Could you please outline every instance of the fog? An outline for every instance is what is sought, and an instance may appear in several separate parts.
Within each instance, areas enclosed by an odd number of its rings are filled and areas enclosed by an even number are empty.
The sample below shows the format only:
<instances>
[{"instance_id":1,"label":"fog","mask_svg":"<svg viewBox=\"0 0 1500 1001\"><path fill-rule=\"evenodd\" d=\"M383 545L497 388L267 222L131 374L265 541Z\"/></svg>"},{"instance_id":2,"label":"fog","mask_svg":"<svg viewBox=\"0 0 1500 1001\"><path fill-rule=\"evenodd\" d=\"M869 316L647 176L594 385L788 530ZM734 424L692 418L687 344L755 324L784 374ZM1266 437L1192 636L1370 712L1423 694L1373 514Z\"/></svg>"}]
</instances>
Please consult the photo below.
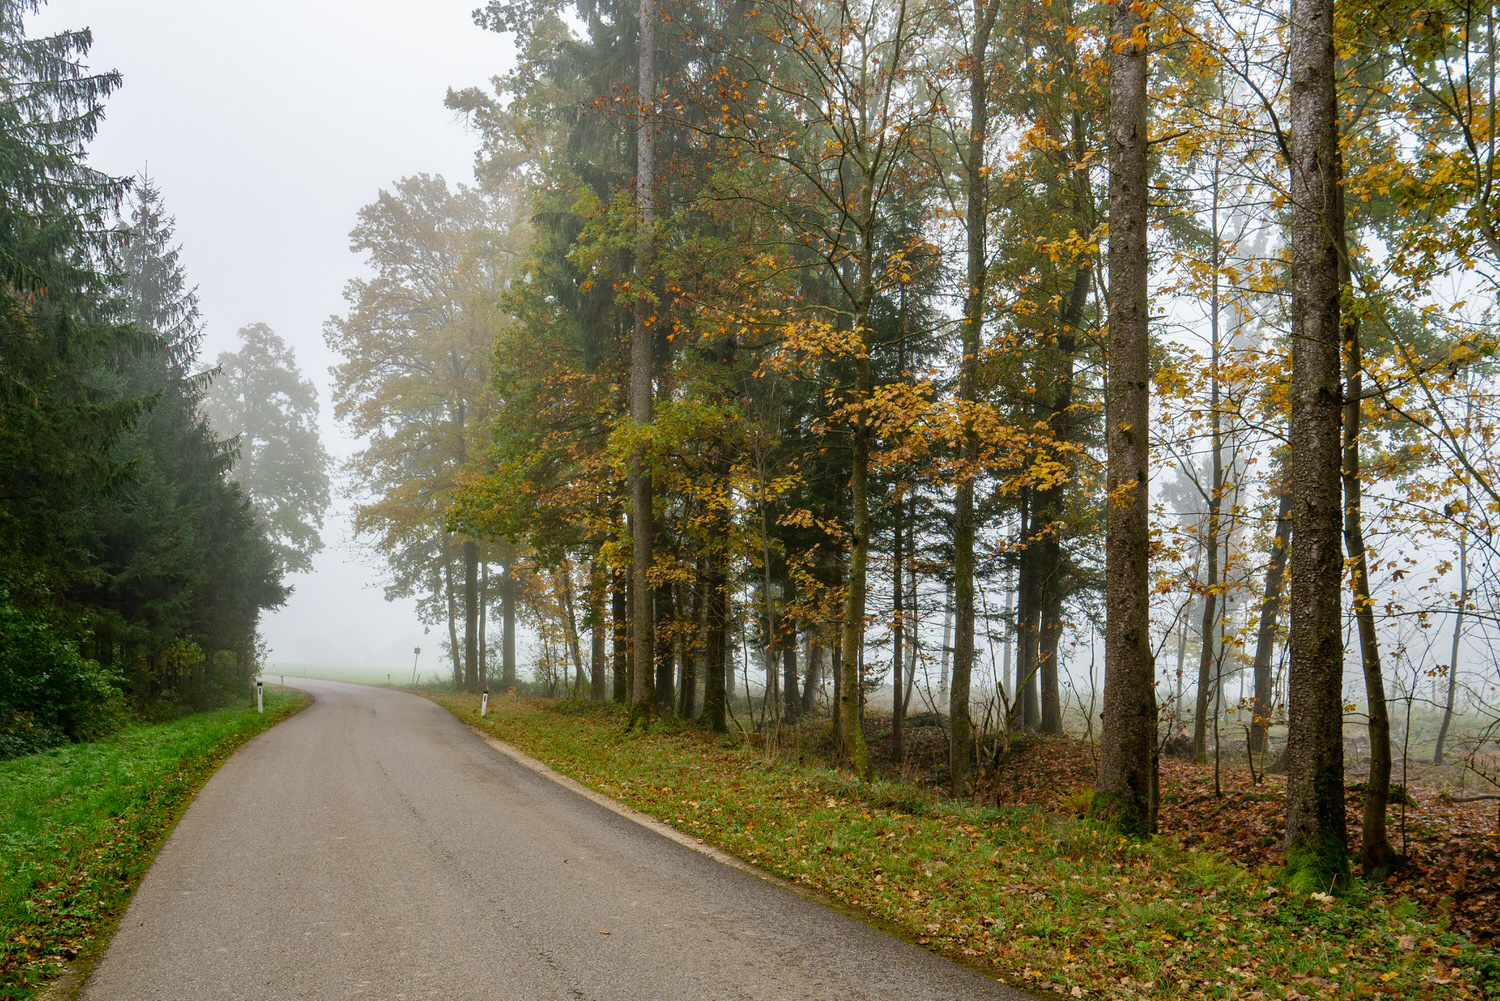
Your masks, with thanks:
<instances>
[{"instance_id":1,"label":"fog","mask_svg":"<svg viewBox=\"0 0 1500 1001\"><path fill-rule=\"evenodd\" d=\"M321 343L322 322L343 307L342 286L361 269L346 240L359 208L400 177L419 172L441 173L451 181L470 180L475 140L442 104L447 88L482 85L512 61L507 39L475 27L469 16L477 0L247 0L55 0L27 21L30 35L87 27L93 31L92 69L121 71L125 85L107 102L105 123L91 149L91 164L111 174L132 175L147 169L161 188L206 324L203 363L236 346L235 332L247 323L265 322L295 348L299 367L319 388L325 446L341 462L358 446L340 434L331 414L328 367L335 360ZM288 578L295 591L286 607L263 618L272 667L314 664L372 671L412 672L412 647L421 645L425 670L437 664L438 636L426 637L411 605L383 601L381 562L361 552L350 537L349 504L340 497L321 531L327 548L315 558L315 573Z\"/></svg>"}]
</instances>

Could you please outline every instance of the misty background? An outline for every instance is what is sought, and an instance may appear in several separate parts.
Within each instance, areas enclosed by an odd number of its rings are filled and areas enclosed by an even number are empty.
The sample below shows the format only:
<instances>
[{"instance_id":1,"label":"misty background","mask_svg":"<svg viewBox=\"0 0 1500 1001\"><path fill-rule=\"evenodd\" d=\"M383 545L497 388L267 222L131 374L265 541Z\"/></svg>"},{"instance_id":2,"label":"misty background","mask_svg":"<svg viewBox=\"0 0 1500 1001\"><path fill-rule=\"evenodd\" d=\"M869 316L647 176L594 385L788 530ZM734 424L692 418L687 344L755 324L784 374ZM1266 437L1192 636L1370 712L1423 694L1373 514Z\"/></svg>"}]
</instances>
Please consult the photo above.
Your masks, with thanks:
<instances>
[{"instance_id":1,"label":"misty background","mask_svg":"<svg viewBox=\"0 0 1500 1001\"><path fill-rule=\"evenodd\" d=\"M163 193L190 281L196 285L206 331L200 358L205 365L237 345L236 330L263 321L295 349L299 369L318 386L323 442L338 466L358 447L333 420L328 367L337 359L322 343L322 322L343 309L342 286L364 268L347 243L359 209L402 176L439 172L452 183L470 181L476 140L442 103L449 87L484 86L514 61L507 38L473 25L471 0L256 0L131 0L52 0L27 21L30 36L86 27L94 32L90 68L120 71L125 83L106 103L106 120L89 152L91 166L119 177L148 172ZM341 476L323 528L324 550L313 558L314 573L287 575L294 592L285 606L260 619L270 670L313 664L370 670L411 671L413 646L421 646L423 672L440 671L438 635L425 636L411 602L383 600L383 562L355 543Z\"/></svg>"}]
</instances>

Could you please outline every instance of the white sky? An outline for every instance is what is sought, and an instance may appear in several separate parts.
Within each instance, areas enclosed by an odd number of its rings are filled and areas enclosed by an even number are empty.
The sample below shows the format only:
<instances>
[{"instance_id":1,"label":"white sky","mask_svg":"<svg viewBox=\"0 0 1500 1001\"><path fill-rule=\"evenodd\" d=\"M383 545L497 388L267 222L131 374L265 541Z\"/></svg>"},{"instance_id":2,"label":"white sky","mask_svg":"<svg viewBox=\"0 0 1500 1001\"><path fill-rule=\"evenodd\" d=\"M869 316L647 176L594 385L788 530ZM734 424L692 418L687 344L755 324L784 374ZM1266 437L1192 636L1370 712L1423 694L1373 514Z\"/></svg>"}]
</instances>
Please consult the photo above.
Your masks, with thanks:
<instances>
[{"instance_id":1,"label":"white sky","mask_svg":"<svg viewBox=\"0 0 1500 1001\"><path fill-rule=\"evenodd\" d=\"M342 287L362 266L347 244L357 211L399 178L419 172L440 173L451 182L470 181L476 140L442 104L448 87L484 86L513 62L509 39L477 28L469 15L483 0L54 0L27 23L30 35L88 26L95 34L90 66L121 71L125 84L107 103L107 119L90 153L94 167L121 176L148 169L163 192L190 281L196 284L207 329L203 352L205 364L235 345L239 327L264 321L295 347L300 368L319 388L326 447L340 460L358 447L332 421L328 368L336 359L322 346L322 321L343 309ZM421 645L424 673L436 666L439 632L426 637L410 605L384 603L378 562L351 543L346 503L339 501L323 529L326 549L316 560L315 574L292 577L296 590L288 605L262 622L273 662L411 670L413 646Z\"/></svg>"}]
</instances>

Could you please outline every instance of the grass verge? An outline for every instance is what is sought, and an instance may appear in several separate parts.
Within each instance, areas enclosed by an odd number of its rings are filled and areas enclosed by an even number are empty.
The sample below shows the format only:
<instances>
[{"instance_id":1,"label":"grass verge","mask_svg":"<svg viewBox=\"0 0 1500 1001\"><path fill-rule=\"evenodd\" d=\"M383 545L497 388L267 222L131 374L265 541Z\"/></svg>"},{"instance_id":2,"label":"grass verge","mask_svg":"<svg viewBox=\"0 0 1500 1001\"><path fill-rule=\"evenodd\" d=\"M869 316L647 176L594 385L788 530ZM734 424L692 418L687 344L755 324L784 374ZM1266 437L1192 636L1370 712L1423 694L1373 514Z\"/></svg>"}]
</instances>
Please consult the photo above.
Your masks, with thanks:
<instances>
[{"instance_id":1,"label":"grass verge","mask_svg":"<svg viewBox=\"0 0 1500 1001\"><path fill-rule=\"evenodd\" d=\"M194 793L237 746L307 704L306 695L268 692L264 715L241 707L198 714L162 724L131 726L105 740L68 746L0 763L0 1001L18 1001L31 997L66 964L80 959L86 967L96 956L147 868Z\"/></svg>"},{"instance_id":2,"label":"grass verge","mask_svg":"<svg viewBox=\"0 0 1500 1001\"><path fill-rule=\"evenodd\" d=\"M483 721L473 696L437 696L455 715L594 789L769 871L865 913L907 939L1024 988L1068 997L1349 999L1382 996L1416 999L1474 999L1500 996L1500 959L1445 929L1444 923L1408 901L1358 887L1344 899L1291 894L1267 867L1252 871L1208 851L1186 849L1173 837L1130 842L1086 820L1052 816L1028 807L988 808L941 799L913 784L859 782L847 774L785 762L730 740L666 724L646 736L624 735L624 715L612 705L495 699Z\"/></svg>"}]
</instances>

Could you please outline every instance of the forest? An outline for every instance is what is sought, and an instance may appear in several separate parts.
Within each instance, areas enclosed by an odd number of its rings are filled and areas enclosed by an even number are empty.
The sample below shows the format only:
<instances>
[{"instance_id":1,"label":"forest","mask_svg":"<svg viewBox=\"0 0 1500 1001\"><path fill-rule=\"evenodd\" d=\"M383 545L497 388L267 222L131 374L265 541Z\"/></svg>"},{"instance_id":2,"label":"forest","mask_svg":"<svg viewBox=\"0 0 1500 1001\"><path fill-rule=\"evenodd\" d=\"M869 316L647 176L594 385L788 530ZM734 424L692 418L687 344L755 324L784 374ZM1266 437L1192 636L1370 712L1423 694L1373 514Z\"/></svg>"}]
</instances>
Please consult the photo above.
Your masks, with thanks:
<instances>
[{"instance_id":1,"label":"forest","mask_svg":"<svg viewBox=\"0 0 1500 1001\"><path fill-rule=\"evenodd\" d=\"M88 68L88 30L28 38L24 18L38 8L37 0L3 0L0 4L0 565L0 760L105 735L133 719L165 719L243 698L259 663L257 626L261 612L281 606L289 595L283 572L306 568L329 493L328 461L311 422L317 404L284 343L263 324L239 332L245 348L206 366L198 359L204 325L161 192L151 177L116 178L90 167L86 152L121 76Z\"/></svg>"},{"instance_id":2,"label":"forest","mask_svg":"<svg viewBox=\"0 0 1500 1001\"><path fill-rule=\"evenodd\" d=\"M1071 734L1098 751L1087 813L1134 836L1158 829L1163 755L1285 773L1284 863L1292 886L1321 893L1402 865L1385 823L1418 720L1431 726L1422 754L1458 764L1485 796L1500 792L1493 660L1497 266L1495 9L1455 3L1093 4L1062 0L489 1L473 19L513 43L517 60L485 89L450 90L446 101L479 144L471 184L421 172L397 180L359 211L349 242L361 265L326 327L336 417L361 446L342 468L358 535L383 556L391 599L409 599L443 636L454 689L514 688L624 705L632 731L673 719L765 743L823 728L830 763L862 779L911 761L918 728L943 732L939 780L952 797L977 797L1026 734ZM228 699L256 670L258 615L286 601L285 572L309 569L332 482L315 426L317 398L288 345L264 323L240 330L242 350L200 362L201 320L155 183L100 175L85 154L118 75L87 69L88 31L28 39L22 22L39 0L0 0L0 263L0 673L0 753L14 755L102 731L131 711L167 712ZM1345 821L1348 747L1367 757L1358 836Z\"/></svg>"},{"instance_id":3,"label":"forest","mask_svg":"<svg viewBox=\"0 0 1500 1001\"><path fill-rule=\"evenodd\" d=\"M388 557L391 596L410 596L447 635L454 688L518 685L516 634L531 629L536 681L549 694L626 703L632 729L668 717L776 734L811 717L832 718L838 766L869 777L874 720L899 765L910 718L942 721L949 793L965 797L1024 732L1074 733L1099 747L1092 814L1135 834L1156 829L1162 753L1213 761L1234 740L1238 762L1287 774L1285 861L1293 885L1326 889L1347 883L1353 842L1344 820L1345 737L1369 750L1357 861L1372 878L1401 864L1385 830L1394 747L1404 755L1414 713L1433 721L1432 760L1461 760L1481 789L1496 792L1493 533L1500 497L1494 459L1497 227L1494 8L1442 3L1211 5L798 0L544 4L490 0L475 22L515 41L518 63L486 89L449 91L480 143L473 186L422 173L399 181L361 211L350 244L368 267L323 333L343 361L335 370L335 413L367 446L347 465L358 499L357 529Z\"/></svg>"}]
</instances>

